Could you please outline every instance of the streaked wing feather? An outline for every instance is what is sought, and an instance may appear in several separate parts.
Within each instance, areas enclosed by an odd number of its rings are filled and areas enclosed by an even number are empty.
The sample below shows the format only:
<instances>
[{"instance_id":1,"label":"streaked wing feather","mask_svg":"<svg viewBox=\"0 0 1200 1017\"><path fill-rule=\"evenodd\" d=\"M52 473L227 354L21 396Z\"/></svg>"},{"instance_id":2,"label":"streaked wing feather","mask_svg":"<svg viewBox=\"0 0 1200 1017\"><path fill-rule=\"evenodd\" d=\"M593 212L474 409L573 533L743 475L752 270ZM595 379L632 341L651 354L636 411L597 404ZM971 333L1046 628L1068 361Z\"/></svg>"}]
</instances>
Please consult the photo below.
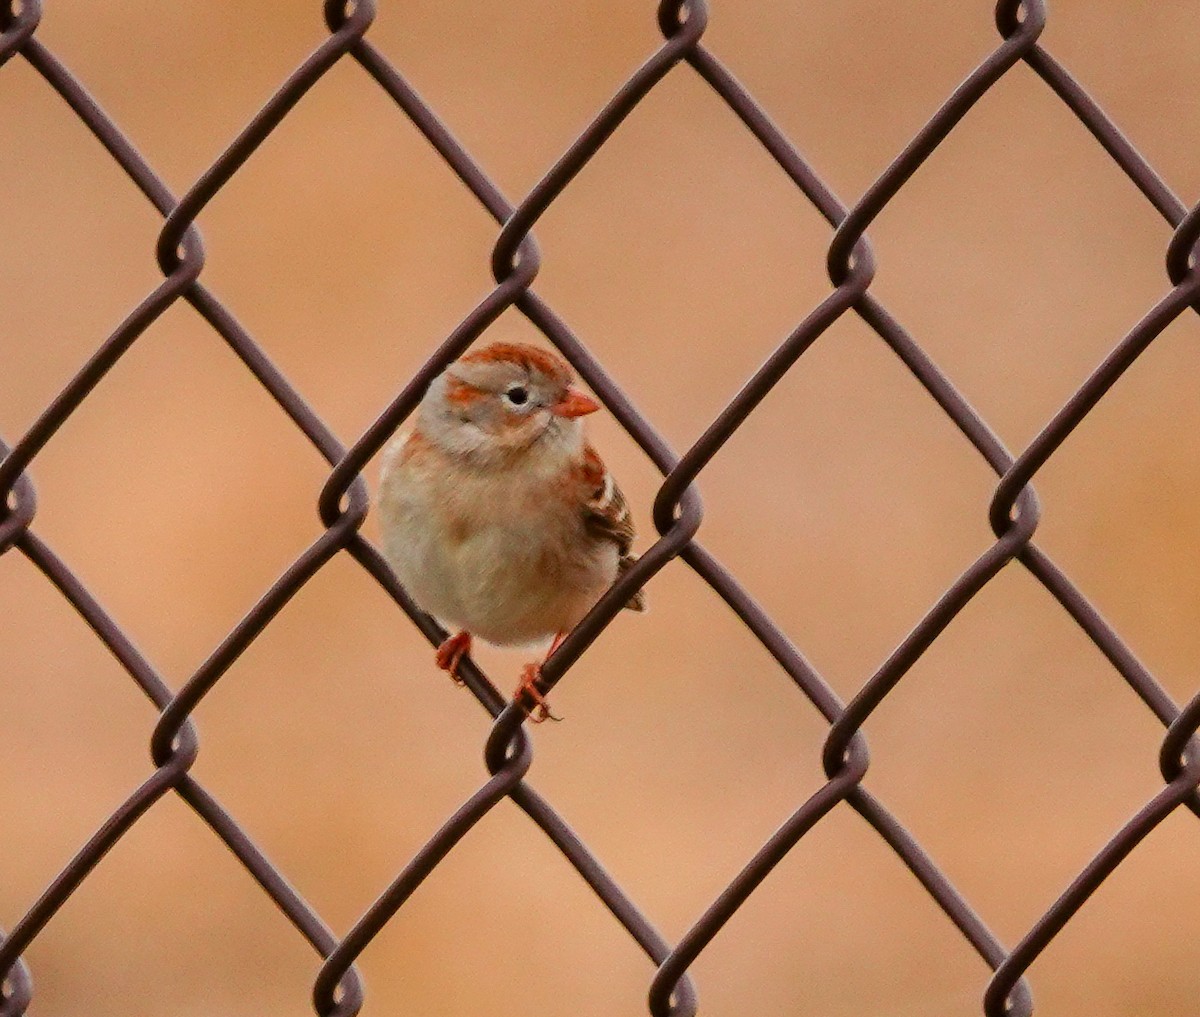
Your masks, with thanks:
<instances>
[{"instance_id":1,"label":"streaked wing feather","mask_svg":"<svg viewBox=\"0 0 1200 1017\"><path fill-rule=\"evenodd\" d=\"M636 532L631 512L625 497L595 451L589 446L585 451L585 476L591 487L584 509L584 522L588 531L600 538L610 540L617 545L619 553L618 574L623 575L638 559L631 551ZM639 590L626 605L629 609L640 611L646 609L643 591Z\"/></svg>"}]
</instances>

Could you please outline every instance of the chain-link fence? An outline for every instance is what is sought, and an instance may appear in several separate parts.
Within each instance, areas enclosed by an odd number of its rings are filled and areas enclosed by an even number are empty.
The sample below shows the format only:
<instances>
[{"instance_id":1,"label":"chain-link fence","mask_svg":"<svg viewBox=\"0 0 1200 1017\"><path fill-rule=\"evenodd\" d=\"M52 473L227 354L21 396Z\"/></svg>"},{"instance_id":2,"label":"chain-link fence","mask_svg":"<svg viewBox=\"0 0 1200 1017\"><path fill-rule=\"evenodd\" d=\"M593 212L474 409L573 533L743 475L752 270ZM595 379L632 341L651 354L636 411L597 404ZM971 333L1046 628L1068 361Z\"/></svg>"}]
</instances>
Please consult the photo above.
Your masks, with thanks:
<instances>
[{"instance_id":1,"label":"chain-link fence","mask_svg":"<svg viewBox=\"0 0 1200 1017\"><path fill-rule=\"evenodd\" d=\"M24 914L4 916L8 930L0 946L4 1015L24 1014L35 998L35 975L21 958L106 853L165 796L178 796L213 830L324 962L311 992L319 1015L358 1014L367 998L354 962L420 885L484 816L508 798L550 839L657 968L649 987L649 1011L659 1017L704 1009L688 971L715 936L805 835L842 803L854 810L899 858L993 973L981 1003L990 1016L1031 1013L1034 997L1025 972L1101 884L1154 828L1182 805L1200 816L1200 760L1186 754L1200 717L1200 695L1181 710L1060 567L1033 540L1041 511L1031 482L1068 436L1164 329L1200 299L1200 278L1192 264L1200 213L1185 207L1066 69L1039 44L1047 13L1041 0L1001 1L994 12L999 41L860 199L849 207L839 200L729 69L703 44L710 9L706 0L664 0L657 12L663 43L628 79L522 201L511 203L368 36L377 11L374 0L324 4L329 37L293 72L244 130L181 197L175 196L69 69L38 39L42 0L9 3L0 17L0 63L22 59L64 100L164 220L156 251L164 280L120 323L23 435L10 437L0 469L7 505L0 526L0 551L25 556L83 618L161 714L151 742L155 770L102 825ZM473 665L464 672L470 691L495 720L485 751L490 778L441 826L350 929L334 933L191 771L200 749L191 714L290 600L334 558L348 555L380 585L433 645L445 634L414 606L361 529L369 504L362 470L412 412L428 382L513 307L568 359L663 476L652 510L658 537L554 653L543 670L546 691L562 681L634 592L675 559L683 560L728 606L830 724L822 756L827 782L795 810L677 942L669 942L542 795L524 781L534 758L524 718ZM865 232L980 99L1021 63L1036 73L1175 232L1165 253L1169 287L1022 452L1011 453L871 289L877 264ZM819 337L849 314L859 317L900 360L998 477L989 517L996 541L956 579L849 702L844 704L729 570L701 544L702 510L695 483L712 459ZM542 262L532 229L623 122L672 71L702 79L834 230L826 264L832 287L683 454L676 454L555 310L532 288ZM342 60L359 63L500 227L490 262L496 286L441 343L366 431L349 446L338 439L201 278L206 259L196 219L313 87ZM952 621L1007 565L1018 563L1058 602L1160 722L1162 788L1095 856L1015 944L1003 944L886 805L862 785L870 762L862 727ZM199 313L330 466L318 506L324 529L179 689L171 688L87 587L37 532L36 464L40 451L153 323L180 300Z\"/></svg>"}]
</instances>

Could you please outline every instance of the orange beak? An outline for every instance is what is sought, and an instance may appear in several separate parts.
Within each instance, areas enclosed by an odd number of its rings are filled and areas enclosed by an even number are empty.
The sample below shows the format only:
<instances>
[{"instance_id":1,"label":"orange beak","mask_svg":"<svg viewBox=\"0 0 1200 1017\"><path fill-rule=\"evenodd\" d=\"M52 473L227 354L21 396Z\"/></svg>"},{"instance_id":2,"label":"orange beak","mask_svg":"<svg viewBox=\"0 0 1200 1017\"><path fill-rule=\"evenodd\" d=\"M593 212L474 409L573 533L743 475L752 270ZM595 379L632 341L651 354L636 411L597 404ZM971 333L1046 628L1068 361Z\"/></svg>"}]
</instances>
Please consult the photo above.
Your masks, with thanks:
<instances>
[{"instance_id":1,"label":"orange beak","mask_svg":"<svg viewBox=\"0 0 1200 1017\"><path fill-rule=\"evenodd\" d=\"M558 416L566 418L577 418L595 412L601 408L600 404L594 399L583 392L573 387L569 387L563 399L550 407L550 412Z\"/></svg>"}]
</instances>

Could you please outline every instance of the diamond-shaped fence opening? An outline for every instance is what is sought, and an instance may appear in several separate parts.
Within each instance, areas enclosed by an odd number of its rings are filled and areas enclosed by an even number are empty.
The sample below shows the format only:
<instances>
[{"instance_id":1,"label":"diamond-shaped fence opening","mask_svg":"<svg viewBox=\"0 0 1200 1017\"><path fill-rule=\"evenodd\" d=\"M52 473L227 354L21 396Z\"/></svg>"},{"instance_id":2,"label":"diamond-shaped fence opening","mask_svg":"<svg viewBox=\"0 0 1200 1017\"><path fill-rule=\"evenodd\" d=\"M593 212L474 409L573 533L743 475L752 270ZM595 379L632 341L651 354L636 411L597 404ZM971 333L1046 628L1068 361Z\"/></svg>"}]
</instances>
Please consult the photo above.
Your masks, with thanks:
<instances>
[{"instance_id":1,"label":"diamond-shaped fence opening","mask_svg":"<svg viewBox=\"0 0 1200 1017\"><path fill-rule=\"evenodd\" d=\"M611 71L600 56L628 49L627 25L657 30L659 39L598 108L580 109L583 128L518 200L506 197L467 142L479 134L499 152L522 150L522 117L536 130L536 108L517 100L512 82L490 99L512 109L492 135L478 117L459 138L401 69L409 61L432 81L457 88L451 106L478 84L431 62L428 43L414 56L382 34L405 11L377 11L376 0L323 4L327 31L227 146L176 194L76 75L63 55L73 49L69 34L59 46L54 21L87 20L54 0L14 0L0 13L0 104L14 66L67 105L97 167L120 168L130 193L140 192L161 218L157 238L96 233L102 249L131 242L113 258L155 257L162 276L60 381L56 396L13 427L0 448L0 553L22 558L79 616L153 708L145 729L152 764L35 900L0 887L0 1016L39 1012L42 978L53 983L72 959L51 946L74 901L94 913L120 904L110 891L88 905L96 869L115 847L124 870L156 864L136 836L162 801L183 802L277 907L312 953L304 991L321 1017L371 1011L371 993L358 968L403 930L399 916L437 903L445 920L428 941L444 944L461 922L464 941L480 948L475 922L504 936L499 964L457 956L449 969L479 972L472 993L442 989L439 1013L486 1008L490 983L506 971L534 1009L608 1012L607 982L622 982L622 1006L641 992L654 1016L707 1012L705 982L713 983L714 1011L967 1013L981 1008L989 1017L1032 1012L1044 970L1053 1004L1073 992L1052 979L1058 952L1046 949L1067 929L1092 929L1085 906L1105 883L1112 927L1069 977L1079 984L1067 1010L1096 1012L1115 942L1162 1006L1195 998L1194 959L1149 943L1170 944L1165 916L1156 941L1131 911L1150 907L1153 889L1139 899L1127 874L1144 871L1141 856L1168 870L1175 852L1135 850L1167 817L1177 839L1186 836L1181 818L1200 813L1200 758L1191 744L1200 719L1185 636L1149 654L1179 676L1157 678L1134 651L1131 635L1195 628L1151 569L1134 597L1100 566L1112 534L1050 544L1036 540L1044 511L1032 484L1072 438L1102 425L1122 435L1149 428L1144 439L1129 439L1118 455L1135 456L1148 443L1144 478L1149 494L1131 495L1090 460L1053 488L1074 493L1068 532L1086 534L1127 501L1132 507L1125 525L1176 541L1185 559L1190 481L1176 472L1191 448L1184 427L1156 430L1154 413L1112 423L1103 410L1124 376L1168 332L1175 366L1161 381L1164 405L1182 408L1191 394L1190 377L1179 378L1191 307L1200 308L1200 275L1193 264L1200 223L1073 75L1043 46L1048 20L1045 2L1000 0L993 13L979 7L975 29L995 14L991 47L897 153L879 154L880 171L855 201L846 203L805 153L796 109L812 112L814 82L800 74L805 94L791 109L787 89L796 61L825 31L832 45L861 45L856 64L885 66L890 31L908 47L939 32L938 7L710 10L710 0L662 0L655 12L635 4L577 12L510 33L529 40L512 80L527 83L532 56L554 53L589 70L582 95ZM491 715L487 732L480 729L487 780L461 789L462 758L482 748L424 675L400 674L421 660L413 640L436 644L445 635L405 594L366 522L378 452L412 413L428 382L475 342L494 330L538 335L559 350L600 398L620 431L646 538L637 562L548 658L541 686L580 712L554 732L536 759L523 710L507 701L494 680L468 664L465 679L470 695ZM202 228L210 215L223 246L255 231L259 218L214 201L336 66L341 90L323 101L321 121L349 114L356 92L344 83L348 68L377 115L393 117L428 146L420 173L406 181L403 163L373 170L373 187L426 187L431 165L461 185L453 201L475 203L495 223L490 250L439 249L439 266L462 256L472 282L436 291L476 294L439 320L458 320L443 333L371 340L369 357L344 336L324 336L341 301L355 302L357 323L386 331L403 319L384 292L374 311L357 305L406 265L368 275L342 270L318 302L305 290L305 307L318 308L321 332L296 343L345 368L329 387L353 399L354 377L389 393L387 404L354 409L372 423L358 434L336 434L316 411L321 392L300 392L279 368L287 338L256 334L210 284ZM1160 286L1123 331L1095 338L1085 296L1055 292L1053 282L1088 283L1125 262L1105 251L1101 269L1051 279L1036 293L1037 271L988 278L971 294L969 270L939 275L897 246L898 222L961 238L986 251L986 229L972 234L962 193L936 214L937 194L971 167L969 160L940 166L919 184L908 184L952 138L951 147L986 133L988 109L975 110L1003 81L1039 89L1040 104L1076 128L1107 188L1117 179L1146 209L1146 224L1130 224L1129 257L1142 260L1161 221ZM106 405L131 402L129 422L172 418L197 400L236 399L246 385L217 384L183 354L167 385L148 385L130 366L173 315L189 314L188 331L221 346L220 370L240 372L264 406L324 464L311 496L320 520L269 587L248 602L220 573L251 557L263 569L252 526L270 526L256 482L270 488L270 498L302 488L313 464L290 467L276 428L269 437L273 451L253 469L256 433L243 430L236 467L204 434L228 443L238 431L197 415L175 468L194 480L184 499L158 498L154 479L133 475L87 427L72 428ZM1039 400L1086 348L1103 350L1036 430L1036 438L1011 449L958 389L916 330L902 323L887 266L940 307L928 320L951 321L956 357L982 365L972 383L1005 362L971 343L986 315L986 333L1048 320L1048 335L1013 337L1001 384L984 402L1019 401L1035 375ZM688 323L629 339L640 330L636 315L623 313L613 282L630 287L632 274L589 267L586 243L571 251L572 276L548 288L586 304L590 273L616 339L578 331L539 290L538 273L555 253L533 239L558 202L572 214L546 232L570 236L588 214L606 224L597 248L612 260L614 242L629 243L634 272L650 273L633 304L652 320L655 289L666 292L706 258L705 273L736 262L705 308L704 285L688 291ZM297 137L278 149L296 170L280 186L298 186L283 208L320 204L317 236L291 224L278 265L310 247L347 255L386 236L389 259L410 247L376 222L360 222L369 206L352 167L379 157L358 126L311 140L316 177L294 166L302 150ZM1044 223L1055 252L1082 250L1059 191L1017 186L1032 166L1049 181L1058 173L1055 132L1018 102L997 129L1037 145L997 175L1009 190L991 198L984 222ZM695 164L705 150L704 120L721 118L724 166L682 176L685 200L616 202L626 185L610 176L638 153L612 141L630 116L654 159L648 165ZM778 123L719 55L723 38L709 18L765 20L792 60L752 67L778 104ZM795 251L785 251L779 220L761 224L763 176L828 225L826 262L790 283ZM214 741L266 750L243 764L206 769L200 722L221 689L240 684L239 666L273 674L263 689L240 688L237 732ZM409 858L395 857L377 840L355 863L355 851L384 828L391 784L421 800L412 814L446 816L409 836ZM176 598L204 617L225 611L241 620L197 656L179 633L190 614L166 604L156 626L152 590L169 575ZM188 20L187 4L169 11L135 5L93 16L105 19L104 37L137 33L161 17L162 45L174 53ZM140 548L157 547L163 574L144 574L138 624L124 623L103 590L139 583L139 567L112 550L112 533ZM0 749L85 769L96 756L73 745L71 753L40 744L23 726L18 695ZM520 817L496 841L517 854L530 836L551 849L544 883L525 861L480 850L488 816ZM7 390L15 393L42 352L30 346L17 315L5 339ZM538 977L557 965L586 966L596 946L591 996L571 1002ZM859 156L871 147L849 101L819 93L827 135L833 122ZM969 521L957 518L967 474L950 441L991 472L987 496ZM281 744L316 758L300 770L307 800L292 813L277 790L294 786L274 769ZM1121 38L1141 59L1171 65L1169 43L1129 12ZM345 853L344 899L300 893L338 866L297 861L306 851ZM680 92L661 108L649 100L668 78L707 90L694 123L680 118ZM13 145L53 162L57 131L44 138L12 108ZM395 964L411 979L438 964L410 929ZM659 617L609 631L622 605L646 585ZM82 655L46 652L55 701L72 702L70 663ZM489 858L457 891L437 878L454 870L465 842ZM290 296L268 264L247 295L285 308ZM589 172L610 174L597 200L575 206L564 196ZM1055 768L1046 793L1022 799L1008 777ZM20 261L24 230L37 228L37 217L10 216L5 257ZM1088 753L1088 715L1130 734ZM872 934L855 938L830 886L845 892L851 922L873 910L880 923ZM494 76L495 53L487 50L487 19L504 13L463 9ZM274 634L321 619L290 658ZM26 827L2 844L6 859L40 851ZM48 272L38 283L55 301L87 301ZM39 616L16 596L3 601L18 641L22 622ZM385 640L406 665L394 668L356 647ZM1108 12L1073 13L1063 23L1079 32L1104 25ZM698 483L711 480L715 520L709 545ZM143 59L131 49L89 54L92 67ZM204 994L194 1004L227 1006L260 989ZM727 370L750 345L762 365L746 378ZM809 363L830 372L825 387L793 386ZM527 923L548 907L552 942L536 942ZM642 408L660 398L675 447ZM171 956L188 954L188 929L164 932ZM833 832L859 845L847 860L825 845ZM45 989L46 1000L99 1012L93 1003ZM339 178L337 143L363 146ZM1186 592L1200 570L1181 566L1167 577ZM886 756L873 769L866 731L875 727ZM219 62L222 32L237 31L237 23L213 25L210 55ZM775 334L759 334L796 300L791 324ZM1064 337L1064 319L1049 321L1060 299L1079 319ZM407 305L421 298L420 275L397 286ZM1076 578L1082 558L1101 598L1091 600ZM912 245L936 263L956 257L935 243ZM116 511L87 490L128 490ZM881 73L872 103L905 88ZM187 138L188 111L165 114L177 137ZM254 799L255 774L276 791L267 807ZM1121 606L1123 637L1096 603ZM1005 766L1024 732L1026 767ZM353 703L347 710L304 711L303 703ZM555 125L572 106L555 85ZM1036 202L1058 193L1061 207L1038 216ZM797 759L820 761L820 772L791 773ZM736 221L738 236L726 247L718 223ZM1123 220L1086 235L1123 236ZM371 707L373 698L397 695L405 706ZM1177 433L1176 454L1149 447ZM807 475L791 469L788 455L813 464ZM32 644L80 637L31 633ZM138 110L154 111L155 94L138 95ZM136 437L120 443L124 457L138 457ZM806 304L819 271L830 283ZM231 929L231 962L246 960ZM339 198L354 197L353 213L337 214ZM1145 1013L1117 1001L1104 1013ZM156 433L156 475L167 473ZM311 828L289 835L289 815ZM1040 693L1039 683L1054 682L1056 668L1071 673ZM1003 144L988 144L993 163L1003 158ZM714 392L737 393L710 410ZM759 953L788 963L755 965ZM1005 872L1010 882L994 885L988 873ZM847 443L859 443L855 456L843 455Z\"/></svg>"}]
</instances>

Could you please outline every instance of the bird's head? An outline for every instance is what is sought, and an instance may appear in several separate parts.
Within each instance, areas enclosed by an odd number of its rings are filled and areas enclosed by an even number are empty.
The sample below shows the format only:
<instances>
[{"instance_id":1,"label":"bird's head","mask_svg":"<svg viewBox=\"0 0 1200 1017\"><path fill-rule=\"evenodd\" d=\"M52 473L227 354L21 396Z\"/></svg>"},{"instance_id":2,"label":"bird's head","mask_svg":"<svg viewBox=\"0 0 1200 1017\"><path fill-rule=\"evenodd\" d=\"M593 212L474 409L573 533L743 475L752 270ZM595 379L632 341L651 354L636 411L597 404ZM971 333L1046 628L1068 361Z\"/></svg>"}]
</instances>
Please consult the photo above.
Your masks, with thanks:
<instances>
[{"instance_id":1,"label":"bird's head","mask_svg":"<svg viewBox=\"0 0 1200 1017\"><path fill-rule=\"evenodd\" d=\"M445 450L483 461L505 459L537 448L549 454L556 450L577 452L583 445L582 417L601 408L599 403L574 385L574 373L561 357L532 345L497 342L462 356L432 382L421 404L417 424L425 437Z\"/></svg>"}]
</instances>

